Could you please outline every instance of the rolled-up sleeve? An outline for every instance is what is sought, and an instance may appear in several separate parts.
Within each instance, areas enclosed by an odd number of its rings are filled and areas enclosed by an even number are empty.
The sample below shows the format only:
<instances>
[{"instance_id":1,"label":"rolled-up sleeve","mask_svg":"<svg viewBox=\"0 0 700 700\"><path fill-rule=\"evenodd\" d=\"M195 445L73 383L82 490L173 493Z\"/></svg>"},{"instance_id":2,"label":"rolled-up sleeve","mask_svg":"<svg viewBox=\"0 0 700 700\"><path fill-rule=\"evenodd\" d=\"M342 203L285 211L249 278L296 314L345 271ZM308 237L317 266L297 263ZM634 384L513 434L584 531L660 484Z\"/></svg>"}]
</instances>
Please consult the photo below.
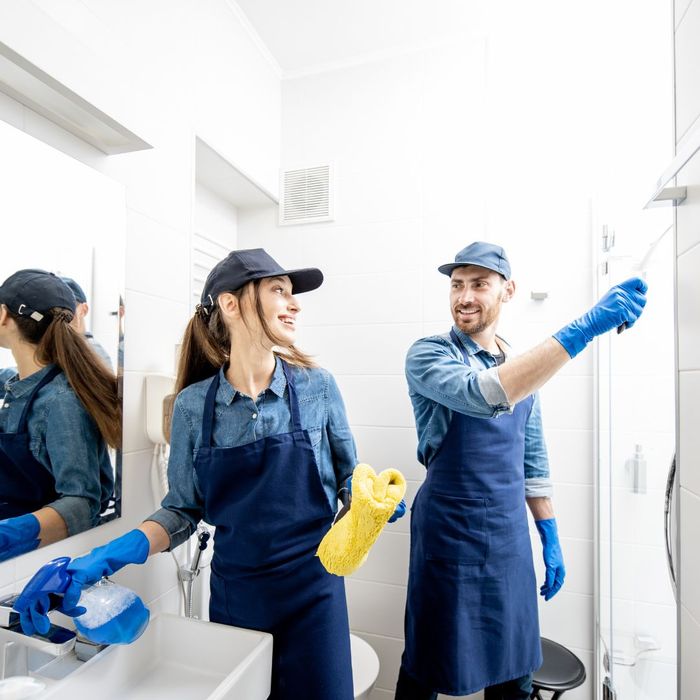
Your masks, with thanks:
<instances>
[{"instance_id":1,"label":"rolled-up sleeve","mask_svg":"<svg viewBox=\"0 0 700 700\"><path fill-rule=\"evenodd\" d=\"M513 408L508 402L507 396L501 384L496 367L480 370L476 370L461 359L456 357L450 345L445 339L436 336L417 341L409 350L406 361L406 374L408 383L411 390L451 410L474 417L483 418L495 417L503 413L512 412Z\"/></svg>"},{"instance_id":2,"label":"rolled-up sleeve","mask_svg":"<svg viewBox=\"0 0 700 700\"><path fill-rule=\"evenodd\" d=\"M195 483L194 456L196 434L179 397L177 398L173 408L170 451L168 463L168 474L169 490L162 502L162 507L146 519L158 523L168 532L170 539L169 551L185 542L196 528L203 515L203 501Z\"/></svg>"},{"instance_id":3,"label":"rolled-up sleeve","mask_svg":"<svg viewBox=\"0 0 700 700\"><path fill-rule=\"evenodd\" d=\"M355 442L349 426L344 403L336 382L333 376L328 374L328 398L327 409L328 413L326 427L337 484L336 490L351 475L357 463L357 454Z\"/></svg>"},{"instance_id":4,"label":"rolled-up sleeve","mask_svg":"<svg viewBox=\"0 0 700 700\"><path fill-rule=\"evenodd\" d=\"M541 406L539 395L537 392L534 397L534 403L525 427L525 446L524 467L525 487L526 497L551 497L553 491L551 482L547 450L543 432Z\"/></svg>"}]
</instances>

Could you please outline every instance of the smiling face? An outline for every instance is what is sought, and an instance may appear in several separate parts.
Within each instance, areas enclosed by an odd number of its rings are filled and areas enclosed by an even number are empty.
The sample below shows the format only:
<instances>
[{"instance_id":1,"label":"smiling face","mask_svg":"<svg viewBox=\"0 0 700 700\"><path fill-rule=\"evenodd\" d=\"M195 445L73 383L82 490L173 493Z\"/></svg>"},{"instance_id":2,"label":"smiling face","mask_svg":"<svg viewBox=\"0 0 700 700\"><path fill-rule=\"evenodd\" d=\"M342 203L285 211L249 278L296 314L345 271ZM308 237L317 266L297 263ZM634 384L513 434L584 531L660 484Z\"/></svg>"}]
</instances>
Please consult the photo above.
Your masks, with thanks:
<instances>
[{"instance_id":1,"label":"smiling face","mask_svg":"<svg viewBox=\"0 0 700 700\"><path fill-rule=\"evenodd\" d=\"M301 307L292 293L292 285L288 276L261 279L259 289L259 298L263 318L272 336L279 345L288 346L295 342L296 334L296 319Z\"/></svg>"},{"instance_id":2,"label":"smiling face","mask_svg":"<svg viewBox=\"0 0 700 700\"><path fill-rule=\"evenodd\" d=\"M495 333L495 325L499 317L502 303L507 302L512 296L514 289L512 280L507 281L498 273L478 266L469 265L453 269L451 276L450 304L453 318L457 327L467 335L475 336L488 332Z\"/></svg>"}]
</instances>

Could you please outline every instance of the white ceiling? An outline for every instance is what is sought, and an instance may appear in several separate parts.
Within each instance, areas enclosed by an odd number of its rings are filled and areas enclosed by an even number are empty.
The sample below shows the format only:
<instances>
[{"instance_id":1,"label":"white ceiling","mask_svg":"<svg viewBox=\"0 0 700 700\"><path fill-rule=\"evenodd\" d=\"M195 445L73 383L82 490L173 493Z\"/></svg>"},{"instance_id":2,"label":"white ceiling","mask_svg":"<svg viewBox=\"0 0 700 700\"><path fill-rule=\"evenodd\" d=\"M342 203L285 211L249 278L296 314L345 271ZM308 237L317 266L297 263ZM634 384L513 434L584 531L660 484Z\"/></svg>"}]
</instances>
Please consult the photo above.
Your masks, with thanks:
<instances>
[{"instance_id":1,"label":"white ceiling","mask_svg":"<svg viewBox=\"0 0 700 700\"><path fill-rule=\"evenodd\" d=\"M478 22L480 1L476 0L236 0L238 5L285 75L303 74L354 62L359 62L388 53L409 50L440 41L449 36L470 31Z\"/></svg>"}]
</instances>

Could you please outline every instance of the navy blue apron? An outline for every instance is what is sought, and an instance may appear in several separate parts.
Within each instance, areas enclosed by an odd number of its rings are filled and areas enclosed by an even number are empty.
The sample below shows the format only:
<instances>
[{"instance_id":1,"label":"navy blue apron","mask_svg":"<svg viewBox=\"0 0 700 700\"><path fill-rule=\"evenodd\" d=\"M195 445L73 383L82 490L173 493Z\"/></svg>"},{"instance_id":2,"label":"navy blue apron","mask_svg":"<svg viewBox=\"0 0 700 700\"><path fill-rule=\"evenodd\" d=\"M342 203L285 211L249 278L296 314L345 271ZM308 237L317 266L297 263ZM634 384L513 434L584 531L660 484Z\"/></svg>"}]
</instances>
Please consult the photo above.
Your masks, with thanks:
<instances>
[{"instance_id":1,"label":"navy blue apron","mask_svg":"<svg viewBox=\"0 0 700 700\"><path fill-rule=\"evenodd\" d=\"M55 365L37 384L27 398L15 433L0 433L0 520L33 512L52 502L58 498L55 488L55 479L51 472L35 458L30 449L30 438L27 426L31 406L40 389L52 381L62 371Z\"/></svg>"},{"instance_id":2,"label":"navy blue apron","mask_svg":"<svg viewBox=\"0 0 700 700\"><path fill-rule=\"evenodd\" d=\"M524 429L535 399L531 396L516 404L512 414L503 414L495 419L474 418L454 411L446 437L428 466L426 478L417 494L412 507L410 570L405 623L406 644L402 662L405 671L427 689L451 695L464 695L534 672L542 663L538 617L536 585L526 511L524 484ZM470 364L467 352L452 330L451 339L459 347L466 364Z\"/></svg>"},{"instance_id":3,"label":"navy blue apron","mask_svg":"<svg viewBox=\"0 0 700 700\"><path fill-rule=\"evenodd\" d=\"M343 578L328 574L315 555L320 542L332 524L334 516L320 478L308 431L302 430L298 401L291 373L284 362L293 432L271 436L237 447L213 447L212 442L215 402L220 377L216 374L205 398L201 445L195 461L195 469L204 500L204 520L216 526L211 576L210 620L216 622L268 632L273 635L272 700L353 700L353 691L349 629Z\"/></svg>"}]
</instances>

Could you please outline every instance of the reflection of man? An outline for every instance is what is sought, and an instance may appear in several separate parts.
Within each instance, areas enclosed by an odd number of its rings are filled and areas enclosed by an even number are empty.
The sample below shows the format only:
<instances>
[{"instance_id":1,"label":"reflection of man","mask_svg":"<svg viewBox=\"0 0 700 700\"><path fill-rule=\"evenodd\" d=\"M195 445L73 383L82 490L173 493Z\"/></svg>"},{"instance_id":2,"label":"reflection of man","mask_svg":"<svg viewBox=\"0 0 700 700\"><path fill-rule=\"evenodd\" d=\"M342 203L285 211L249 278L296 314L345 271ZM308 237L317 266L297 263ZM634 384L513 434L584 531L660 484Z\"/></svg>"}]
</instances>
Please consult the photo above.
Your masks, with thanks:
<instances>
[{"instance_id":1,"label":"reflection of man","mask_svg":"<svg viewBox=\"0 0 700 700\"><path fill-rule=\"evenodd\" d=\"M510 358L507 344L495 334L502 306L516 292L504 250L496 245L479 242L469 245L439 271L451 277L450 301L454 323L450 333L418 340L407 353L406 373L419 436L418 454L428 473L412 507L411 552L405 626L406 643L396 692L396 700L435 700L437 693L462 696L484 689L486 700L525 700L531 696L531 675L541 664L535 576L525 506L529 505L542 541L546 575L540 592L547 601L562 587L565 571L551 502L548 464L536 391L595 337L625 323L630 327L641 313L645 300L646 283L635 278L615 287L585 315L525 354Z\"/></svg>"},{"instance_id":2,"label":"reflection of man","mask_svg":"<svg viewBox=\"0 0 700 700\"><path fill-rule=\"evenodd\" d=\"M74 294L76 301L75 315L70 325L78 332L83 335L93 349L111 370L112 368L112 361L108 353L94 337L92 333L86 330L86 317L89 311L89 307L86 296L81 286L74 279L67 277L60 278L65 282Z\"/></svg>"}]
</instances>

